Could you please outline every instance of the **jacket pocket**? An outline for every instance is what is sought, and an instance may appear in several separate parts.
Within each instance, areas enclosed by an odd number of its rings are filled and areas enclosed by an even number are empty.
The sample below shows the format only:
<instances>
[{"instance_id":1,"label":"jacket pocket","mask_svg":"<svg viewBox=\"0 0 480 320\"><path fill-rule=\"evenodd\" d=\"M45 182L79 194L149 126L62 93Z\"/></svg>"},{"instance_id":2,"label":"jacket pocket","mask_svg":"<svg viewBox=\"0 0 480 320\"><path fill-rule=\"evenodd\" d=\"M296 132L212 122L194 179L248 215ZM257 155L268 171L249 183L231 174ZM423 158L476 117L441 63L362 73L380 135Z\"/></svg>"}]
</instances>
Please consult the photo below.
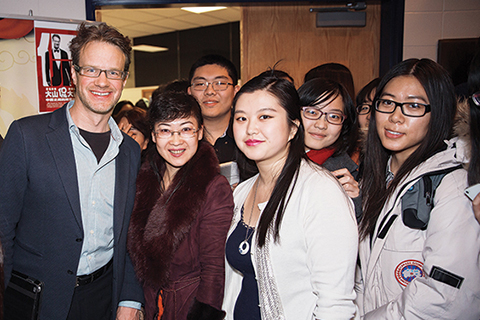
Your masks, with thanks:
<instances>
[{"instance_id":1,"label":"jacket pocket","mask_svg":"<svg viewBox=\"0 0 480 320\"><path fill-rule=\"evenodd\" d=\"M15 249L15 255L23 255L17 251L19 249L27 253L32 254L39 257L43 257L43 253L37 250L31 246L21 241L17 240L15 241L15 245L19 248Z\"/></svg>"}]
</instances>

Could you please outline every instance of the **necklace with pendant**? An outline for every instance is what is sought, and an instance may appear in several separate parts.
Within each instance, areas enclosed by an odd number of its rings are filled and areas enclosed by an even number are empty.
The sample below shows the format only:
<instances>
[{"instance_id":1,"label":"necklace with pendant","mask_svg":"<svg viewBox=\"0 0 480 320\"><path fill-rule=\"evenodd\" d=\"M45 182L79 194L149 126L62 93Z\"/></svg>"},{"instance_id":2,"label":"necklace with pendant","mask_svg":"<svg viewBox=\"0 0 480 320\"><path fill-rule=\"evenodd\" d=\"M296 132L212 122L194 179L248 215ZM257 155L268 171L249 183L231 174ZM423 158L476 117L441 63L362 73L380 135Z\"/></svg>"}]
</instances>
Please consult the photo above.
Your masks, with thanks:
<instances>
[{"instance_id":1,"label":"necklace with pendant","mask_svg":"<svg viewBox=\"0 0 480 320\"><path fill-rule=\"evenodd\" d=\"M254 228L250 226L252 215L253 217L253 212L255 204L257 194L258 186L259 183L257 178L254 196L251 208L251 214L249 218L248 224L246 226L246 232L245 239L240 243L239 248L239 252L241 255L245 255L249 252L250 248L249 240L252 235L254 234L254 229L249 235L249 230Z\"/></svg>"}]
</instances>

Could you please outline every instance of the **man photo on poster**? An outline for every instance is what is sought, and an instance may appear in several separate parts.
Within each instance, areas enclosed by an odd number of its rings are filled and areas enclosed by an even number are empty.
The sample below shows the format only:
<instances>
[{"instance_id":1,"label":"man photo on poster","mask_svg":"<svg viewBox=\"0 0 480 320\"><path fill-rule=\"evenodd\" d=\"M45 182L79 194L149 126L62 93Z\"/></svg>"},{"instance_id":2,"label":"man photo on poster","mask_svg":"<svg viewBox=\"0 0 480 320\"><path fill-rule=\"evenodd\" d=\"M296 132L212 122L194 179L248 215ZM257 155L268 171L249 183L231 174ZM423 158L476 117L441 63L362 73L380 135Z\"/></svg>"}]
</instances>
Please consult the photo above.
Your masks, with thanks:
<instances>
[{"instance_id":1,"label":"man photo on poster","mask_svg":"<svg viewBox=\"0 0 480 320\"><path fill-rule=\"evenodd\" d=\"M70 69L68 53L60 48L61 37L57 34L53 34L51 38L52 44L49 48L50 48L45 54L45 69L46 79L48 86L70 86L70 75L69 71Z\"/></svg>"}]
</instances>

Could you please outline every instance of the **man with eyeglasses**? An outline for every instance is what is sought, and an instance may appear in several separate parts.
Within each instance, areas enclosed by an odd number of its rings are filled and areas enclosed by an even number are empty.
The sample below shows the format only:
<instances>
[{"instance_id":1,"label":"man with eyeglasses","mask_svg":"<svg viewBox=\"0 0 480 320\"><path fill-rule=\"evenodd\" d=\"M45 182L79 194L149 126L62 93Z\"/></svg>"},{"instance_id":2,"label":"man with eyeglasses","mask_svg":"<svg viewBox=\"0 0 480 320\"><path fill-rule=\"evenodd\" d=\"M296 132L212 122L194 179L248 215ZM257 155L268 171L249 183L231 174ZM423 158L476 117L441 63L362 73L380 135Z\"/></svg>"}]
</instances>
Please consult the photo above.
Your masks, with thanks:
<instances>
[{"instance_id":1,"label":"man with eyeglasses","mask_svg":"<svg viewBox=\"0 0 480 320\"><path fill-rule=\"evenodd\" d=\"M189 94L195 97L201 107L202 115L204 119L204 138L213 145L220 163L220 164L231 163L236 167L236 147L230 124L232 104L235 94L239 90L238 81L238 73L233 63L229 60L219 55L207 55L202 57L193 64L190 70L189 76L190 86L187 90Z\"/></svg>"},{"instance_id":2,"label":"man with eyeglasses","mask_svg":"<svg viewBox=\"0 0 480 320\"><path fill-rule=\"evenodd\" d=\"M135 182L140 163L140 147L134 140L122 133L110 116L127 80L131 48L130 40L113 28L103 24L88 26L83 23L69 45L72 56L71 74L76 90L75 99L52 113L20 119L12 123L0 153L0 222L1 238L5 254L5 278L6 284L16 274L21 273L43 283L38 319L88 320L93 319L140 319L141 305L144 301L142 288L136 279L130 259L126 251L127 232L135 195ZM13 308L28 305L29 300L14 297L14 285L8 286L5 296L5 318L12 318L20 312Z\"/></svg>"}]
</instances>

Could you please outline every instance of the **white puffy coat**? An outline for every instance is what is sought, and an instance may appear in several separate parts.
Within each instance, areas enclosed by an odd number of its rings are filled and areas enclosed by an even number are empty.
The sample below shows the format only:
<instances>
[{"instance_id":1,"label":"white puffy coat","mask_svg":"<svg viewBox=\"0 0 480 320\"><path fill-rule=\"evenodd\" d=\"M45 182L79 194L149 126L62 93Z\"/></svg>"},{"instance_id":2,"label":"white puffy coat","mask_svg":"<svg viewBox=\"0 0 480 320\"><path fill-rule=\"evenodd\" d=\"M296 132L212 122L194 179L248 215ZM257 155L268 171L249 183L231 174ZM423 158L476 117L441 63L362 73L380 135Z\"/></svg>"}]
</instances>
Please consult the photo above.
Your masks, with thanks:
<instances>
[{"instance_id":1,"label":"white puffy coat","mask_svg":"<svg viewBox=\"0 0 480 320\"><path fill-rule=\"evenodd\" d=\"M480 226L474 219L471 202L463 193L467 185L467 170L460 169L446 175L436 190L434 204L426 230L413 229L405 226L402 220L400 199L407 189L417 181L426 173L459 165L466 160L463 143L453 138L448 144L447 150L437 153L410 173L398 187L384 207L378 220L372 245L370 237L361 242L359 249L361 272L357 272L357 302L363 319L480 319ZM379 235L389 220L398 215L382 240Z\"/></svg>"}]
</instances>

